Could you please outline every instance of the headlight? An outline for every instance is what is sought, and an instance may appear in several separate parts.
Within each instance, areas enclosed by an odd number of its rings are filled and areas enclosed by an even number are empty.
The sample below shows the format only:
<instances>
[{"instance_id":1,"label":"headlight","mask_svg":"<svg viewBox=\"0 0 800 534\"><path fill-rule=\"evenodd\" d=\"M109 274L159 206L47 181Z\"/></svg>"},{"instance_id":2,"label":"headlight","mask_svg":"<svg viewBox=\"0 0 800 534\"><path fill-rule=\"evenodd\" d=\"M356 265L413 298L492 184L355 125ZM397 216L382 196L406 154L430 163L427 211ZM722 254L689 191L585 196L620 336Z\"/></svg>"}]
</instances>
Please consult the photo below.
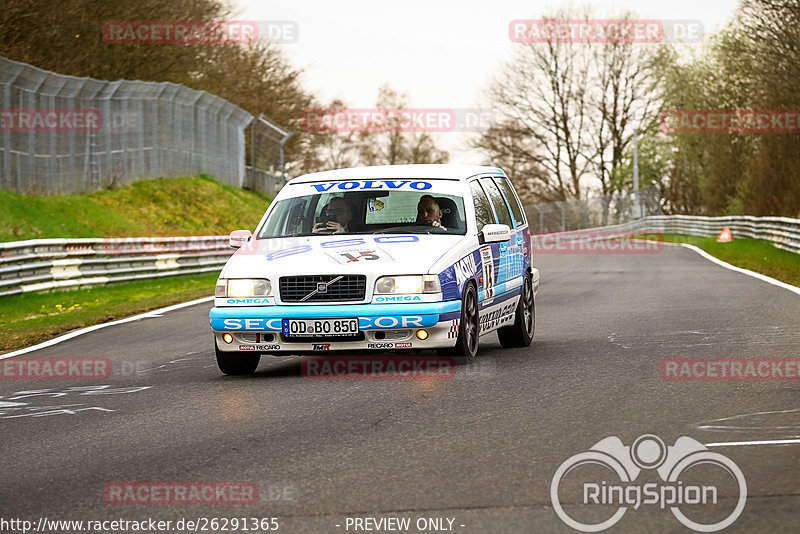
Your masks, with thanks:
<instances>
[{"instance_id":1,"label":"headlight","mask_svg":"<svg viewBox=\"0 0 800 534\"><path fill-rule=\"evenodd\" d=\"M226 280L218 280L215 292L215 296L220 297L261 297L271 295L271 284L269 280L263 279L230 279Z\"/></svg>"},{"instance_id":2,"label":"headlight","mask_svg":"<svg viewBox=\"0 0 800 534\"><path fill-rule=\"evenodd\" d=\"M376 282L375 289L375 294L404 294L427 293L440 293L441 289L438 276L434 275L405 275L401 276L387 276L379 278Z\"/></svg>"}]
</instances>

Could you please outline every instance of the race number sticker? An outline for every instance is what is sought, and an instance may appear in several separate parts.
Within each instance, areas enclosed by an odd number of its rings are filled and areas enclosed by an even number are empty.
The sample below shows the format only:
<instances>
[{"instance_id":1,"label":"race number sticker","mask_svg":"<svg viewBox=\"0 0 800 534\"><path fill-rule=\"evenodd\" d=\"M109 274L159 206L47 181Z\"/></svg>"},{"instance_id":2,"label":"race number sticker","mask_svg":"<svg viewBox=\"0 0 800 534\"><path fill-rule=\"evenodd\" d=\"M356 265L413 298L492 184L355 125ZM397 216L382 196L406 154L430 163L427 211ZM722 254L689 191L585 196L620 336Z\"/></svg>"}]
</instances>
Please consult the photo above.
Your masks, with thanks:
<instances>
[{"instance_id":1,"label":"race number sticker","mask_svg":"<svg viewBox=\"0 0 800 534\"><path fill-rule=\"evenodd\" d=\"M326 252L326 255L335 261L340 264L355 263L373 261L384 259L390 261L394 261L393 257L385 251L378 247L366 248L340 249L333 252Z\"/></svg>"},{"instance_id":2,"label":"race number sticker","mask_svg":"<svg viewBox=\"0 0 800 534\"><path fill-rule=\"evenodd\" d=\"M491 247L487 246L480 249L481 260L482 264L484 299L484 305L492 302L494 297L495 283L495 272Z\"/></svg>"}]
</instances>

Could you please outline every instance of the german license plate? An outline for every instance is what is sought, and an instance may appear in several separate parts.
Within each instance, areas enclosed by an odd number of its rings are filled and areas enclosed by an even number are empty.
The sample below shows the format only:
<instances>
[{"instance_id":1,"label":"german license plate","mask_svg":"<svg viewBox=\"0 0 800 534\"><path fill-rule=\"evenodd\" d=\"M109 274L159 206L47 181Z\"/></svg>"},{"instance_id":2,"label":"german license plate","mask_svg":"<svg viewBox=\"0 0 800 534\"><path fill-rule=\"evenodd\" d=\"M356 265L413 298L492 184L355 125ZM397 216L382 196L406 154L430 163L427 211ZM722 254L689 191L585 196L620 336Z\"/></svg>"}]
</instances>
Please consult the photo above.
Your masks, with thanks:
<instances>
[{"instance_id":1,"label":"german license plate","mask_svg":"<svg viewBox=\"0 0 800 534\"><path fill-rule=\"evenodd\" d=\"M343 318L339 319L283 319L282 325L283 334L288 337L349 337L358 335L359 331L358 322L358 318Z\"/></svg>"}]
</instances>

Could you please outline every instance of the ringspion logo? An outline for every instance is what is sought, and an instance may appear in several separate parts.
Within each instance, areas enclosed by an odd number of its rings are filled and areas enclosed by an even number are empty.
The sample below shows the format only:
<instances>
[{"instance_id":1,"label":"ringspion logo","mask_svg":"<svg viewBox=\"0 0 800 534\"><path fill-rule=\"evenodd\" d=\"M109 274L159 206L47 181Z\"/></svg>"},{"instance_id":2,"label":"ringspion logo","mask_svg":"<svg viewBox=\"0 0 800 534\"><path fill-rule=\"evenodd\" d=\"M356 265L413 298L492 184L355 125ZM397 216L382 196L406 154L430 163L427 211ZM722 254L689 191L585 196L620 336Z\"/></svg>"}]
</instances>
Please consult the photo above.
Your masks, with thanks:
<instances>
[{"instance_id":1,"label":"ringspion logo","mask_svg":"<svg viewBox=\"0 0 800 534\"><path fill-rule=\"evenodd\" d=\"M705 445L687 436L679 437L673 446L667 446L658 436L647 434L640 436L628 447L618 437L612 436L599 441L587 451L576 454L558 466L551 483L551 499L555 512L562 521L574 529L583 532L599 532L616 525L629 510L637 510L642 506L653 506L669 510L682 525L699 532L715 532L730 526L741 514L746 504L747 486L743 473L735 463L724 455L709 450ZM695 483L699 466L705 468L702 472L728 484ZM703 521L693 515L699 507L709 510L714 519ZM649 471L656 471L659 481L637 482L638 477ZM587 512L586 508L594 508L598 512L589 519L576 517L582 512ZM572 514L566 511L563 503L580 503L580 507L571 506ZM736 497L732 504L728 499L721 499L724 493L733 493Z\"/></svg>"}]
</instances>

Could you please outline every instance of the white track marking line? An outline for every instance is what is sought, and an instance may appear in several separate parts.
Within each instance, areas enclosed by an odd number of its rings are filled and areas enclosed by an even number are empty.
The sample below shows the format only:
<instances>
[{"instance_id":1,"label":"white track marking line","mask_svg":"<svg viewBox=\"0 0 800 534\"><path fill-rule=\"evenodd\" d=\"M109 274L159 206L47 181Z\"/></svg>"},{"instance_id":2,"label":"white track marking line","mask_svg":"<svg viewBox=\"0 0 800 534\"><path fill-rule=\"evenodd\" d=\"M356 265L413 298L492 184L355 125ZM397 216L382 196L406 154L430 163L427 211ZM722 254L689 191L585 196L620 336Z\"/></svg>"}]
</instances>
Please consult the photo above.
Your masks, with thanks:
<instances>
[{"instance_id":1,"label":"white track marking line","mask_svg":"<svg viewBox=\"0 0 800 534\"><path fill-rule=\"evenodd\" d=\"M159 317L164 313L206 302L212 301L215 297L211 296L154 310L137 315L105 323L95 325L72 332L35 345L4 354L0 354L0 360L6 359L24 354L48 347L78 336L97 330L108 327L147 318Z\"/></svg>"},{"instance_id":2,"label":"white track marking line","mask_svg":"<svg viewBox=\"0 0 800 534\"><path fill-rule=\"evenodd\" d=\"M800 439L787 439L785 440L768 440L754 441L732 442L728 442L706 443L705 446L710 447L744 446L767 445L777 445L800 444Z\"/></svg>"},{"instance_id":3,"label":"white track marking line","mask_svg":"<svg viewBox=\"0 0 800 534\"><path fill-rule=\"evenodd\" d=\"M668 243L671 245L677 245L692 250L706 259L727 269L747 275L768 283L790 291L796 294L800 295L800 287L793 286L768 276L749 270L737 267L715 257L703 250L693 245L685 243Z\"/></svg>"},{"instance_id":4,"label":"white track marking line","mask_svg":"<svg viewBox=\"0 0 800 534\"><path fill-rule=\"evenodd\" d=\"M790 291L800 295L800 287L793 286L763 274L735 266L717 258L696 246L686 243L677 243L662 241L661 243L666 246L678 246L692 250L706 259L727 269L747 275ZM651 241L637 238L630 239L638 242Z\"/></svg>"}]
</instances>

